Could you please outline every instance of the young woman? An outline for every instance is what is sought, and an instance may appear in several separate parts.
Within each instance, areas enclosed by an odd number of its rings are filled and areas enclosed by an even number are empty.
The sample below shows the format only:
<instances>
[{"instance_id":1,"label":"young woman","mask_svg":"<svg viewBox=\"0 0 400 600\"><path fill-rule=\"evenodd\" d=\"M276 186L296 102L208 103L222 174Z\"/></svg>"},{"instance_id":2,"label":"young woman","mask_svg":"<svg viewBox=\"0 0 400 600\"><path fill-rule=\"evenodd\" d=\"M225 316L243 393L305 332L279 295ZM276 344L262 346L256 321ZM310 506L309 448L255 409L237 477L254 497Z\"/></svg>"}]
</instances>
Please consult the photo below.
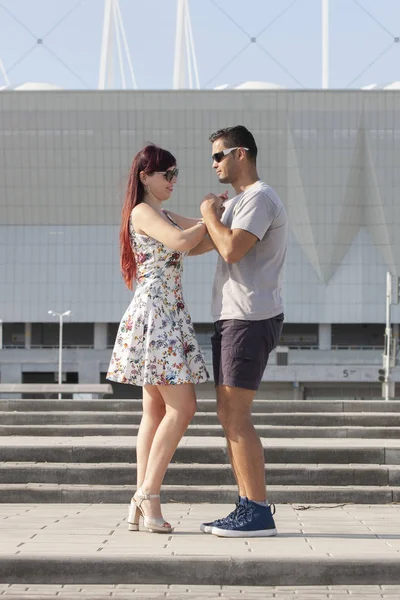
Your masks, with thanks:
<instances>
[{"instance_id":1,"label":"young woman","mask_svg":"<svg viewBox=\"0 0 400 600\"><path fill-rule=\"evenodd\" d=\"M160 489L168 465L195 412L196 404L194 385L208 380L208 374L182 294L181 278L184 256L200 243L206 234L206 228L201 219L191 219L179 216L163 209L163 203L170 198L178 175L175 159L171 153L154 145L148 145L135 156L130 172L122 215L120 235L121 269L129 290L136 281L135 295L120 324L107 376L110 381L143 386L143 414L137 438L137 490L132 499L128 517L128 526L131 531L139 530L139 517L143 516L145 528L152 532L171 532L173 527L162 518L160 502Z\"/></svg>"}]
</instances>

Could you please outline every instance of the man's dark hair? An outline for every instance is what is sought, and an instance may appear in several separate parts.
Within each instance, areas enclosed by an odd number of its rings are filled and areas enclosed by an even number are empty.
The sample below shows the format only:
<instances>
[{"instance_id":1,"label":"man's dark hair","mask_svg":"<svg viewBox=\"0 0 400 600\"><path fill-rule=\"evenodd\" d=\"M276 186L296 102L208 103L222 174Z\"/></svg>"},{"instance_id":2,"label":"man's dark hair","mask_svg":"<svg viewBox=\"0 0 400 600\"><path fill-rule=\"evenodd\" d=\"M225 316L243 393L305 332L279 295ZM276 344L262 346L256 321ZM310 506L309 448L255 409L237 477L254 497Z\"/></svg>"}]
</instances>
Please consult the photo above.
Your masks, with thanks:
<instances>
[{"instance_id":1,"label":"man's dark hair","mask_svg":"<svg viewBox=\"0 0 400 600\"><path fill-rule=\"evenodd\" d=\"M236 147L243 147L248 148L248 157L254 163L256 160L258 149L254 138L251 132L245 127L241 125L238 125L218 130L210 135L209 141L212 143L221 138L227 148Z\"/></svg>"}]
</instances>

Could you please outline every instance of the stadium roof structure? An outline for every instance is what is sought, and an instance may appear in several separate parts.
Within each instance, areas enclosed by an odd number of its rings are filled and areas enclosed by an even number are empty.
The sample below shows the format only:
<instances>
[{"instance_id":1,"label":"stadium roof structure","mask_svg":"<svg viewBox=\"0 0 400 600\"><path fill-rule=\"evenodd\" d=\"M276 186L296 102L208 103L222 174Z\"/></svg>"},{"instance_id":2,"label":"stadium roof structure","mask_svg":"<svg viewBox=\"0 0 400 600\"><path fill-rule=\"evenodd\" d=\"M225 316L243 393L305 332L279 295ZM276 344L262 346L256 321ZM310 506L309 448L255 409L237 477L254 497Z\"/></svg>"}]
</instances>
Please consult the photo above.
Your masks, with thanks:
<instances>
[{"instance_id":1,"label":"stadium roof structure","mask_svg":"<svg viewBox=\"0 0 400 600\"><path fill-rule=\"evenodd\" d=\"M292 0L275 15L267 21L261 29L248 31L244 28L241 20L237 20L231 15L231 7L223 8L218 0L208 0L245 38L243 47L232 42L232 54L224 65L217 67L217 72L200 86L200 80L189 8L190 0L175 0L176 14L175 48L172 83L172 89L210 89L232 63L252 46L258 48L301 88L306 88L289 66L282 63L279 56L275 56L273 51L263 43L262 36L272 27L276 27L281 18L292 9L297 0ZM124 19L120 7L120 0L104 0L103 20L98 79L98 89L138 89L133 66L134 62L132 58L128 42L129 36L125 30ZM35 42L12 66L4 65L0 57L0 89L13 89L17 90L36 89L34 82L15 85L10 79L10 71L34 51L38 46L48 52L68 70L89 90L93 87L48 45L47 38L68 18L83 5L85 0L80 0L58 20L47 33L33 32L23 20L14 14L12 9L0 3L0 7L14 21L34 38ZM321 19L320 23L321 47L321 89L329 89L330 43L330 19L334 4L328 0L319 0ZM354 0L355 4L379 27L390 37L390 43L384 51L380 53L348 83L347 88L353 87L365 73L395 46L399 47L400 37L396 35L387 27L358 0ZM241 83L217 85L214 89L226 90L230 89L267 90L288 89L278 84L262 81L246 81ZM395 81L384 85L374 83L360 88L366 90L380 89L391 90L399 89L400 82ZM50 84L48 88L43 87L39 89L61 89Z\"/></svg>"},{"instance_id":2,"label":"stadium roof structure","mask_svg":"<svg viewBox=\"0 0 400 600\"><path fill-rule=\"evenodd\" d=\"M235 90L272 90L285 89L278 84L272 82L256 81L247 81L237 84L223 84L215 87L214 90L226 90L230 89Z\"/></svg>"},{"instance_id":3,"label":"stadium roof structure","mask_svg":"<svg viewBox=\"0 0 400 600\"><path fill-rule=\"evenodd\" d=\"M12 85L7 85L3 87L0 87L0 91L6 90L7 91L13 90L16 91L53 91L62 90L63 88L54 84L49 83L45 82L26 82L18 84Z\"/></svg>"},{"instance_id":4,"label":"stadium roof structure","mask_svg":"<svg viewBox=\"0 0 400 600\"><path fill-rule=\"evenodd\" d=\"M360 89L367 90L400 90L400 81L394 81L394 82L382 84L370 84L366 86L364 86Z\"/></svg>"}]
</instances>

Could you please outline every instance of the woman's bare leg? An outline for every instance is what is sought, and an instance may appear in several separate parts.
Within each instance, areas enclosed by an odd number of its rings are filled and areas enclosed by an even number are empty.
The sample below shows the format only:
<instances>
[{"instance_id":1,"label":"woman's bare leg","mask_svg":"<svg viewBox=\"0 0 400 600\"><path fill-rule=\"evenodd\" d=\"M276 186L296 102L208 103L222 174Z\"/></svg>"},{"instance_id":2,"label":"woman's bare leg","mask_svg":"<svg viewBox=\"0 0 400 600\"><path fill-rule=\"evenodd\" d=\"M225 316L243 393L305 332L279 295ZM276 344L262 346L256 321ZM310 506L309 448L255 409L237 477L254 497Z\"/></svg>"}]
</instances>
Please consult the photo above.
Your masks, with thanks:
<instances>
[{"instance_id":1,"label":"woman's bare leg","mask_svg":"<svg viewBox=\"0 0 400 600\"><path fill-rule=\"evenodd\" d=\"M164 401L157 387L153 385L147 385L143 387L143 413L137 437L136 450L137 476L137 489L141 486L145 476L150 450L153 442L154 436L166 412Z\"/></svg>"},{"instance_id":2,"label":"woman's bare leg","mask_svg":"<svg viewBox=\"0 0 400 600\"><path fill-rule=\"evenodd\" d=\"M168 466L180 440L185 432L196 410L196 398L193 384L183 384L181 385L171 385L157 386L159 391L165 403L165 415L155 433L148 458L146 471L142 486L143 493L151 494L158 494ZM146 515L156 517L161 516L161 509L158 500L146 501Z\"/></svg>"}]
</instances>

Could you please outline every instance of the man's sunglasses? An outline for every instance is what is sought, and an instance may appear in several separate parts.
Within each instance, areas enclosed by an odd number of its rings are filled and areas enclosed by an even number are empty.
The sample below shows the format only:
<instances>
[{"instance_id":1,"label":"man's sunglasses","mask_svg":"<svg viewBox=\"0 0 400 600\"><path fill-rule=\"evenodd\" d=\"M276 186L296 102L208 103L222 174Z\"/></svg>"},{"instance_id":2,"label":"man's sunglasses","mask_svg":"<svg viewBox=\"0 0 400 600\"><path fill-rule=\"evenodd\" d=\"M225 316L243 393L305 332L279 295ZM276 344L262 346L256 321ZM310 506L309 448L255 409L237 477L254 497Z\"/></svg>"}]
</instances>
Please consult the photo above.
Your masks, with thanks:
<instances>
[{"instance_id":1,"label":"man's sunglasses","mask_svg":"<svg viewBox=\"0 0 400 600\"><path fill-rule=\"evenodd\" d=\"M240 148L241 147L234 147L232 148L226 149L222 151L212 154L212 158L214 162L220 163L222 159L233 151ZM248 151L250 149L243 147L244 150Z\"/></svg>"},{"instance_id":2,"label":"man's sunglasses","mask_svg":"<svg viewBox=\"0 0 400 600\"><path fill-rule=\"evenodd\" d=\"M173 178L178 177L179 172L179 168L176 167L163 172L156 172L163 175L168 182L171 182Z\"/></svg>"}]
</instances>

